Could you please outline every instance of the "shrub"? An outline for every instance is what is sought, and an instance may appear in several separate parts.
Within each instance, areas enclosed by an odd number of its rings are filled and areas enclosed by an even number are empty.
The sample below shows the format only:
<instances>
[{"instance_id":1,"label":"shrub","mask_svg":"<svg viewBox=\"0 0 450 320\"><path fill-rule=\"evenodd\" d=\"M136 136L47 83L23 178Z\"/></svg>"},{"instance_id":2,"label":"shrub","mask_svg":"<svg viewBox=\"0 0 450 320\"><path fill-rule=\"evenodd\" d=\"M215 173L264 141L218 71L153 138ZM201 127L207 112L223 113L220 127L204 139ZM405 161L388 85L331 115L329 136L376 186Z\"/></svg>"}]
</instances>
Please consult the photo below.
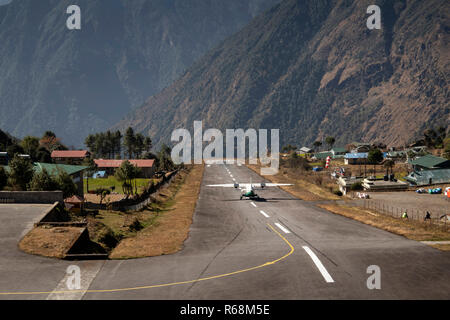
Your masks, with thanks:
<instances>
[{"instance_id":1,"label":"shrub","mask_svg":"<svg viewBox=\"0 0 450 320\"><path fill-rule=\"evenodd\" d=\"M26 191L27 186L33 177L34 171L32 163L29 160L15 156L9 163L10 168L9 181L11 186L16 189L23 190L21 191Z\"/></svg>"},{"instance_id":2,"label":"shrub","mask_svg":"<svg viewBox=\"0 0 450 320\"><path fill-rule=\"evenodd\" d=\"M133 232L134 231L139 231L143 229L144 227L142 223L136 218L135 219L131 225L129 226L129 230Z\"/></svg>"},{"instance_id":3,"label":"shrub","mask_svg":"<svg viewBox=\"0 0 450 320\"><path fill-rule=\"evenodd\" d=\"M3 190L4 187L6 187L8 178L7 174L3 167L0 167L0 190Z\"/></svg>"},{"instance_id":4,"label":"shrub","mask_svg":"<svg viewBox=\"0 0 450 320\"><path fill-rule=\"evenodd\" d=\"M99 188L95 190L95 194L98 196L100 196L100 203L101 205L106 196L110 194L111 193L110 189L104 188Z\"/></svg>"},{"instance_id":5,"label":"shrub","mask_svg":"<svg viewBox=\"0 0 450 320\"><path fill-rule=\"evenodd\" d=\"M356 182L354 183L350 186L350 190L354 191L359 190L363 190L362 183L360 182Z\"/></svg>"},{"instance_id":6,"label":"shrub","mask_svg":"<svg viewBox=\"0 0 450 320\"><path fill-rule=\"evenodd\" d=\"M63 195L65 199L66 198L73 196L77 192L77 188L69 174L61 170L58 174L55 180L58 186L59 190L63 191Z\"/></svg>"},{"instance_id":7,"label":"shrub","mask_svg":"<svg viewBox=\"0 0 450 320\"><path fill-rule=\"evenodd\" d=\"M99 238L99 242L103 243L106 247L111 248L109 249L116 247L120 240L121 240L122 236L121 234L116 233L110 229L107 230L107 231L102 234Z\"/></svg>"},{"instance_id":8,"label":"shrub","mask_svg":"<svg viewBox=\"0 0 450 320\"><path fill-rule=\"evenodd\" d=\"M34 191L52 191L57 190L59 186L58 185L57 183L45 169L42 170L42 171L34 174L32 179L29 185L29 190Z\"/></svg>"}]
</instances>

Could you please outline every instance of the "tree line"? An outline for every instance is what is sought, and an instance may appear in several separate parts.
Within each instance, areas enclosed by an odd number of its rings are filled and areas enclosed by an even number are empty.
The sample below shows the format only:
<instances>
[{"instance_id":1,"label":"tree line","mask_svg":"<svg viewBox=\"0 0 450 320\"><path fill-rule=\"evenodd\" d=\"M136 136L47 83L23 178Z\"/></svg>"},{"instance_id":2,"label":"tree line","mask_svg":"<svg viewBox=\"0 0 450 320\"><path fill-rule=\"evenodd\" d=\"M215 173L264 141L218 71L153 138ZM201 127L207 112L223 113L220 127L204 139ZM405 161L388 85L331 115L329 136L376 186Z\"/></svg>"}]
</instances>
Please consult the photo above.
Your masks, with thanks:
<instances>
[{"instance_id":1,"label":"tree line","mask_svg":"<svg viewBox=\"0 0 450 320\"><path fill-rule=\"evenodd\" d=\"M7 133L0 130L0 151L6 151L11 159L18 154L28 154L33 162L52 163L51 154L54 150L67 150L67 148L55 134L54 132L50 131L45 132L41 138L29 135L20 140L11 136Z\"/></svg>"},{"instance_id":2,"label":"tree line","mask_svg":"<svg viewBox=\"0 0 450 320\"><path fill-rule=\"evenodd\" d=\"M129 159L142 159L151 158L152 141L151 138L140 133L135 133L131 127L126 130L124 135L119 131L113 132L109 131L98 133L88 135L85 140L85 144L89 151L97 158L120 159L122 158L122 152L123 150L123 155Z\"/></svg>"}]
</instances>

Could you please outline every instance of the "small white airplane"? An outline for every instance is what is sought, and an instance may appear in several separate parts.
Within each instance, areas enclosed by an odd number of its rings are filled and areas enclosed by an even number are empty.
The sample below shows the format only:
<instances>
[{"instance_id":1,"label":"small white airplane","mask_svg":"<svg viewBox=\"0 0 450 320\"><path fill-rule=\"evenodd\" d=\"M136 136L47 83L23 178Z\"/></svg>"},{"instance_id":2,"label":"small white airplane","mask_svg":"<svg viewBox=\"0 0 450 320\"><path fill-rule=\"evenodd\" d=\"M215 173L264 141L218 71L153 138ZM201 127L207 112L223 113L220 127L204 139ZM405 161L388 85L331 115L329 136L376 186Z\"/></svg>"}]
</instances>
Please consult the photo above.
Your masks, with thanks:
<instances>
[{"instance_id":1,"label":"small white airplane","mask_svg":"<svg viewBox=\"0 0 450 320\"><path fill-rule=\"evenodd\" d=\"M224 184L220 184L206 185L209 187L225 187L225 188L229 187L240 188L241 192L240 201L244 198L253 199L260 199L259 195L257 194L256 194L255 190L262 190L267 187L290 186L292 186L292 184L273 183L269 183L261 182L263 183L254 184L251 182L249 183L244 183Z\"/></svg>"}]
</instances>

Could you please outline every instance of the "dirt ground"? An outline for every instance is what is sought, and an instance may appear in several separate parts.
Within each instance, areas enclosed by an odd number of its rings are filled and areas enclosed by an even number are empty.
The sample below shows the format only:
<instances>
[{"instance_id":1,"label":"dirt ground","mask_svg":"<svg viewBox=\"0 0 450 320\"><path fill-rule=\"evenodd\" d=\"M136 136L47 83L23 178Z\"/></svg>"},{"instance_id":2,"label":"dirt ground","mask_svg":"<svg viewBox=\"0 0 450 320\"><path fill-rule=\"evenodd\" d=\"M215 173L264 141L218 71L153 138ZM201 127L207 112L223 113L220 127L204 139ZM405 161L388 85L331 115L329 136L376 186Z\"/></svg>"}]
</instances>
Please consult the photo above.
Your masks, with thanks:
<instances>
[{"instance_id":1,"label":"dirt ground","mask_svg":"<svg viewBox=\"0 0 450 320\"><path fill-rule=\"evenodd\" d=\"M165 198L168 208L159 214L156 221L149 226L138 232L135 237L123 239L114 250L110 254L110 259L122 259L155 256L174 253L180 250L188 235L199 192L203 174L204 166L193 166L189 173L184 179L180 187L175 183L170 184L176 189L174 190L170 187L164 191L160 198ZM163 201L164 199L158 199Z\"/></svg>"},{"instance_id":2,"label":"dirt ground","mask_svg":"<svg viewBox=\"0 0 450 320\"><path fill-rule=\"evenodd\" d=\"M111 194L105 197L104 203L109 197L109 201L112 202L120 201L126 197L124 194ZM94 195L96 194L91 194L85 193L84 195L85 199L87 202L96 203L100 203L100 196Z\"/></svg>"},{"instance_id":3,"label":"dirt ground","mask_svg":"<svg viewBox=\"0 0 450 320\"><path fill-rule=\"evenodd\" d=\"M450 233L445 231L441 226L437 226L421 221L404 220L380 214L373 210L334 204L318 204L317 206L325 209L336 214L342 215L375 227L406 237L406 238L418 241L443 241L450 240ZM442 250L446 250L450 249L447 245L432 245Z\"/></svg>"},{"instance_id":4,"label":"dirt ground","mask_svg":"<svg viewBox=\"0 0 450 320\"><path fill-rule=\"evenodd\" d=\"M443 194L419 194L412 191L407 191L405 192L373 192L369 193L371 199L383 201L386 205L409 210L429 211L433 217L438 217L444 214L450 214L450 199L446 198Z\"/></svg>"},{"instance_id":5,"label":"dirt ground","mask_svg":"<svg viewBox=\"0 0 450 320\"><path fill-rule=\"evenodd\" d=\"M73 243L79 236L83 229L84 228L72 227L48 227L42 226L33 229L19 242L19 248L25 252L32 254L57 258L63 258L68 250L70 249Z\"/></svg>"}]
</instances>

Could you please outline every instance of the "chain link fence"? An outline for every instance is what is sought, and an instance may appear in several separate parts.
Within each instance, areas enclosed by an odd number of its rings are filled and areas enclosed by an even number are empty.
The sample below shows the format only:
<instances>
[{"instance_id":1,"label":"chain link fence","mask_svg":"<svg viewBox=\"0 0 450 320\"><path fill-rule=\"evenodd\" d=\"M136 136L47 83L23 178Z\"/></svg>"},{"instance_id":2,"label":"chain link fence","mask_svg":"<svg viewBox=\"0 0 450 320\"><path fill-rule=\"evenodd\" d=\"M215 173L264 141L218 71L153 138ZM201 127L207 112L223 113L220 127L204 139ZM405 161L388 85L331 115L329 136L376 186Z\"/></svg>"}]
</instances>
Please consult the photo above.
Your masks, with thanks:
<instances>
[{"instance_id":1,"label":"chain link fence","mask_svg":"<svg viewBox=\"0 0 450 320\"><path fill-rule=\"evenodd\" d=\"M395 218L412 220L413 221L421 221L428 224L438 227L443 231L450 232L450 212L446 211L444 207L442 210L425 210L410 208L405 208L394 206L390 204L385 203L384 201L371 199L363 199L360 201L355 201L354 204L363 208L372 210L380 214L387 215ZM403 216L406 213L407 218Z\"/></svg>"}]
</instances>

